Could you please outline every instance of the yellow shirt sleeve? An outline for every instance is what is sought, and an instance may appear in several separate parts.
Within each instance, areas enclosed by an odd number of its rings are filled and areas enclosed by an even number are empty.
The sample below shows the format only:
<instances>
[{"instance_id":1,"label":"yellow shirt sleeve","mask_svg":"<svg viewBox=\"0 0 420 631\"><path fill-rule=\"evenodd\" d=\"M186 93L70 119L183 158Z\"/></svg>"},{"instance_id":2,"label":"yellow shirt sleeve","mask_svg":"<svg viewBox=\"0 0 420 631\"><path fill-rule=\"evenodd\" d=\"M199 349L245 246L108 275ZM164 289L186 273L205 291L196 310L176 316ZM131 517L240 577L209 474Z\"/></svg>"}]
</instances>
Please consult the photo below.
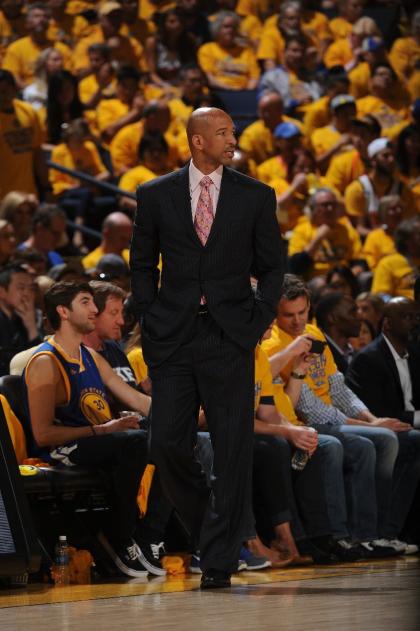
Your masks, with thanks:
<instances>
[{"instance_id":1,"label":"yellow shirt sleeve","mask_svg":"<svg viewBox=\"0 0 420 631\"><path fill-rule=\"evenodd\" d=\"M138 186L157 177L157 175L142 165L131 169L124 174L121 178L119 182L119 187L124 190L130 192L135 192Z\"/></svg>"},{"instance_id":2,"label":"yellow shirt sleeve","mask_svg":"<svg viewBox=\"0 0 420 631\"><path fill-rule=\"evenodd\" d=\"M366 199L364 193L363 188L360 181L356 180L350 184L346 188L344 196L346 212L351 216L361 217L365 215L367 211L366 206Z\"/></svg>"},{"instance_id":3,"label":"yellow shirt sleeve","mask_svg":"<svg viewBox=\"0 0 420 631\"><path fill-rule=\"evenodd\" d=\"M141 122L124 127L115 135L110 144L110 154L115 174L120 175L124 169L133 168L138 163L137 153L142 134L142 127Z\"/></svg>"},{"instance_id":4,"label":"yellow shirt sleeve","mask_svg":"<svg viewBox=\"0 0 420 631\"><path fill-rule=\"evenodd\" d=\"M144 361L142 349L140 347L132 349L127 355L127 358L132 368L136 378L137 383L141 383L148 375L148 370L147 366Z\"/></svg>"},{"instance_id":5,"label":"yellow shirt sleeve","mask_svg":"<svg viewBox=\"0 0 420 631\"><path fill-rule=\"evenodd\" d=\"M284 40L276 26L263 31L258 49L257 56L258 60L273 60L278 65L282 63L282 56L284 49Z\"/></svg>"},{"instance_id":6,"label":"yellow shirt sleeve","mask_svg":"<svg viewBox=\"0 0 420 631\"><path fill-rule=\"evenodd\" d=\"M327 68L337 65L341 65L345 66L353 57L353 55L349 43L347 39L344 40L340 39L331 44L328 48L324 55L324 62Z\"/></svg>"},{"instance_id":7,"label":"yellow shirt sleeve","mask_svg":"<svg viewBox=\"0 0 420 631\"><path fill-rule=\"evenodd\" d=\"M101 132L105 131L108 126L127 114L129 110L128 106L117 99L111 99L109 100L103 100L98 104L97 111L97 122L99 131Z\"/></svg>"}]
</instances>

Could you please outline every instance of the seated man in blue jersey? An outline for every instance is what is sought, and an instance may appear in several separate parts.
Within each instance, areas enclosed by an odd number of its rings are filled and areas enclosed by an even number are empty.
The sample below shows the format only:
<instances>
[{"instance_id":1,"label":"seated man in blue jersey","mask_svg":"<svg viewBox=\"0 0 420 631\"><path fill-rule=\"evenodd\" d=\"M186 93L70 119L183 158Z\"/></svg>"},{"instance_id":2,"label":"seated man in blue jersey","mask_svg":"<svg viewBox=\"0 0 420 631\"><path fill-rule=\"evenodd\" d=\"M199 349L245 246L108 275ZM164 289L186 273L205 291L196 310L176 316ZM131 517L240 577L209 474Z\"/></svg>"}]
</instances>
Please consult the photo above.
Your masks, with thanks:
<instances>
[{"instance_id":1,"label":"seated man in blue jersey","mask_svg":"<svg viewBox=\"0 0 420 631\"><path fill-rule=\"evenodd\" d=\"M134 372L120 344L124 322L124 301L127 293L120 287L110 282L98 281L90 281L89 285L94 293L94 301L98 311L95 322L95 328L83 336L84 344L96 351L104 357L117 375L132 388L139 389ZM159 480L158 472L155 470L148 500L147 511L143 519L138 523L134 537L140 549L140 556L142 564L153 574L162 576L166 573L161 564L160 560L164 553L163 541L165 530L173 508L164 495ZM107 395L113 416L118 416L124 407L123 403L107 390ZM148 418L142 417L139 425L144 429L148 429Z\"/></svg>"},{"instance_id":2,"label":"seated man in blue jersey","mask_svg":"<svg viewBox=\"0 0 420 631\"><path fill-rule=\"evenodd\" d=\"M93 292L88 283L58 282L45 293L45 312L54 334L36 350L26 366L23 380L34 443L32 451L45 459L67 465L84 465L108 470L112 480L113 509L109 520L100 536L102 543L121 572L132 577L146 577L147 571L140 561L138 547L133 538L137 520L137 495L140 481L148 460L146 433L138 428L138 416L133 415L122 418L112 418L106 394L106 389L121 400L126 408L147 415L150 407L150 398L127 385L113 370L101 355L82 344L83 336L95 328L97 310L93 297Z\"/></svg>"}]
</instances>

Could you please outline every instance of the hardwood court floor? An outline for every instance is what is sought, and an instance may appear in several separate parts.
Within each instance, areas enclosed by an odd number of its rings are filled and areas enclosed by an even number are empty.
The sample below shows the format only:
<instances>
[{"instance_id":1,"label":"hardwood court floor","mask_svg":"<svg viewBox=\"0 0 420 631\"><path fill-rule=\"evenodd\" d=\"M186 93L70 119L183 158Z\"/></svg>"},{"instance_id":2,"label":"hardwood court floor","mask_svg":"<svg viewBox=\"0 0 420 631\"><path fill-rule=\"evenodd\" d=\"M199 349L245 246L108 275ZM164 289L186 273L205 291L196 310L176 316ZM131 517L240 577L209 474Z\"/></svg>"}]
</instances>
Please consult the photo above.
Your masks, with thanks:
<instances>
[{"instance_id":1,"label":"hardwood court floor","mask_svg":"<svg viewBox=\"0 0 420 631\"><path fill-rule=\"evenodd\" d=\"M198 591L199 577L193 576L124 581L64 588L57 588L41 585L30 585L27 590L0 591L0 631L45 631L51 629L55 631L112 631L120 629L145 629L152 631L232 631L276 630L345 631L420 631L420 557L400 558L395 560L351 564L329 567L298 568L248 573L242 573L234 578L232 589L210 592Z\"/></svg>"}]
</instances>

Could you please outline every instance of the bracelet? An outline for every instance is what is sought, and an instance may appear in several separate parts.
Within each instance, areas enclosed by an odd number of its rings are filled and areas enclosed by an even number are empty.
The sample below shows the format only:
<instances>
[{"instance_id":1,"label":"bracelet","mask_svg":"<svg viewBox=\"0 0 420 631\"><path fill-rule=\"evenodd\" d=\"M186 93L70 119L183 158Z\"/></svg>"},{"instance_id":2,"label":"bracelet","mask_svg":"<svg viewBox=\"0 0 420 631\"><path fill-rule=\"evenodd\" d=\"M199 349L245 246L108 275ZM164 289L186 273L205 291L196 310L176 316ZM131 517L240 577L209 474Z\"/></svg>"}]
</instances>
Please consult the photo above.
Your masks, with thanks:
<instances>
[{"instance_id":1,"label":"bracelet","mask_svg":"<svg viewBox=\"0 0 420 631\"><path fill-rule=\"evenodd\" d=\"M291 377L295 379L302 380L304 380L306 376L305 374L301 374L294 371L293 370L290 374Z\"/></svg>"}]
</instances>

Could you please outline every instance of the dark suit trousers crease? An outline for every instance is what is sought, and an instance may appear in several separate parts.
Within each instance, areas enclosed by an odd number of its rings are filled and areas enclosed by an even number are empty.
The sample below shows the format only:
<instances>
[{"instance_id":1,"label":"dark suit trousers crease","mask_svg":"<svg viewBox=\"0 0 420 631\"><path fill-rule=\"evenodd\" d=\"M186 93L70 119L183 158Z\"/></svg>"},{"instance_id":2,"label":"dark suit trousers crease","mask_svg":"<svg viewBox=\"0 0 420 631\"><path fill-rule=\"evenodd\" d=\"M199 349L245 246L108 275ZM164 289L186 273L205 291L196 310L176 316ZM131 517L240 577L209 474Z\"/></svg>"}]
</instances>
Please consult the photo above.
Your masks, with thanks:
<instances>
[{"instance_id":1,"label":"dark suit trousers crease","mask_svg":"<svg viewBox=\"0 0 420 631\"><path fill-rule=\"evenodd\" d=\"M150 370L153 387L151 434L151 458L158 468L163 489L200 551L202 569L218 569L230 572L236 571L240 548L245 535L245 528L251 518L253 429L254 377L254 353L243 349L227 338L209 314L197 318L191 339L159 366ZM197 416L200 404L204 407L214 452L214 458L210 494L201 468L194 456L197 428Z\"/></svg>"}]
</instances>

